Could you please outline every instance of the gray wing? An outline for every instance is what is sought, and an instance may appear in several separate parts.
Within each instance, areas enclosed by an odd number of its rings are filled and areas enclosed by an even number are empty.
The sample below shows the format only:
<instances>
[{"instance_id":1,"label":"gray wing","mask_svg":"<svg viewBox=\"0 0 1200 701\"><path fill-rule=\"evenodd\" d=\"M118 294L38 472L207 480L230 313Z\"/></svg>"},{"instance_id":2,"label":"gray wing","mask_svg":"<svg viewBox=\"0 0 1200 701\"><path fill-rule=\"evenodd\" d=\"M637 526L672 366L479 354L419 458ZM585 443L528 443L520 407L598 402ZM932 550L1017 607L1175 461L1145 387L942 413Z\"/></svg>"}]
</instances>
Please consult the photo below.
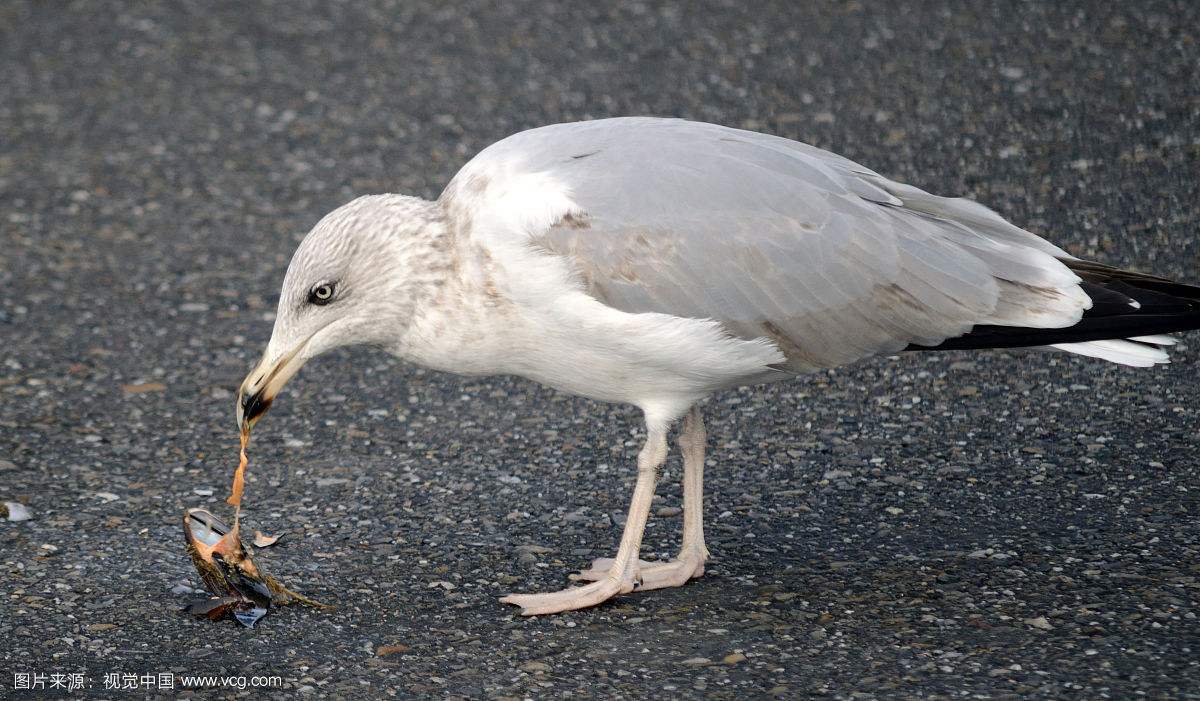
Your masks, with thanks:
<instances>
[{"instance_id":1,"label":"gray wing","mask_svg":"<svg viewBox=\"0 0 1200 701\"><path fill-rule=\"evenodd\" d=\"M504 164L503 173L534 173L564 185L575 208L543 230L528 232L532 243L570 260L589 294L626 313L654 312L720 321L732 335L774 340L795 371L834 366L912 344L933 345L983 324L1052 327L1074 324L1091 301L1078 287L1078 278L1057 260L1070 255L972 201L937 197L891 180L840 156L792 140L707 124L665 119L626 118L543 127L509 137L482 152L472 164Z\"/></svg>"}]
</instances>

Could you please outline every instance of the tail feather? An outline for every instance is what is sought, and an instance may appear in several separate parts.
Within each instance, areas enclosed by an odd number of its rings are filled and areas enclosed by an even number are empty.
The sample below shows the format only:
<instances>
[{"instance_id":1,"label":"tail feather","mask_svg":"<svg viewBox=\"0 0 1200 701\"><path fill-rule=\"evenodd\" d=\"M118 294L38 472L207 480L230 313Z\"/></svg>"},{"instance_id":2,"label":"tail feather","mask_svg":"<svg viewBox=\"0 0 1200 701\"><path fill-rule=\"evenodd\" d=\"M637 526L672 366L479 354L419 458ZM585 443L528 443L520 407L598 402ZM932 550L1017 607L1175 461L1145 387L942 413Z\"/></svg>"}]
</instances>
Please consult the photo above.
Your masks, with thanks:
<instances>
[{"instance_id":1,"label":"tail feather","mask_svg":"<svg viewBox=\"0 0 1200 701\"><path fill-rule=\"evenodd\" d=\"M1158 364L1165 364L1170 362L1168 355L1161 346L1135 342L1131 340L1114 339L1110 340L1091 341L1076 343L1054 344L1045 348L1106 360L1111 362L1134 367L1148 367Z\"/></svg>"},{"instance_id":2,"label":"tail feather","mask_svg":"<svg viewBox=\"0 0 1200 701\"><path fill-rule=\"evenodd\" d=\"M1075 259L1064 259L1060 261L1081 278L1080 288L1092 299L1092 305L1077 324L1061 328L1043 328L991 325L976 326L968 333L933 346L910 345L906 350L946 350L995 348L1048 347L1130 365L1144 366L1168 361L1161 347L1173 344L1174 340L1164 334L1200 328L1200 287Z\"/></svg>"}]
</instances>

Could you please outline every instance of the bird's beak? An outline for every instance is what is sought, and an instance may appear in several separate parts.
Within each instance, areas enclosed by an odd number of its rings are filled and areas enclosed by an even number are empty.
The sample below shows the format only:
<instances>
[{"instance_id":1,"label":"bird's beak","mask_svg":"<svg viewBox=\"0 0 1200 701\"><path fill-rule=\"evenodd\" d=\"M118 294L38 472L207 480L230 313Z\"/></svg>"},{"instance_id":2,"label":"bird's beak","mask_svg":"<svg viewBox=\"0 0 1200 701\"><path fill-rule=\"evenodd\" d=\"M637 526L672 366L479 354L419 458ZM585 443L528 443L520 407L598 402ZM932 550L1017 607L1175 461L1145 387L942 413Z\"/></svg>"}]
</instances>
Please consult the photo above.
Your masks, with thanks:
<instances>
[{"instance_id":1,"label":"bird's beak","mask_svg":"<svg viewBox=\"0 0 1200 701\"><path fill-rule=\"evenodd\" d=\"M237 420L240 429L247 433L270 407L278 393L292 376L304 365L306 358L301 352L307 344L307 340L276 360L265 354L258 365L246 377L240 387L237 400Z\"/></svg>"}]
</instances>

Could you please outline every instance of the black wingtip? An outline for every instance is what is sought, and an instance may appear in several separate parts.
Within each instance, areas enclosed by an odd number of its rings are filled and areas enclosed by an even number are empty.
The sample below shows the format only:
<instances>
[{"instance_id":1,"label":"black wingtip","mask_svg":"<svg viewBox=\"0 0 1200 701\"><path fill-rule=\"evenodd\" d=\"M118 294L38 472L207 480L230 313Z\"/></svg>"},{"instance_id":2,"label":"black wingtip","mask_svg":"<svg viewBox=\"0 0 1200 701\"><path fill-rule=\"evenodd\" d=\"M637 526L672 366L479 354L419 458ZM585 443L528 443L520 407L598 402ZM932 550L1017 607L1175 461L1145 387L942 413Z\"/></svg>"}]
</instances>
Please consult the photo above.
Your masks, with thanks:
<instances>
[{"instance_id":1,"label":"black wingtip","mask_svg":"<svg viewBox=\"0 0 1200 701\"><path fill-rule=\"evenodd\" d=\"M1082 278L1081 288L1094 302L1076 325L1063 328L1039 328L985 325L976 326L968 334L947 340L935 346L910 345L905 350L914 351L1016 348L1137 337L1200 329L1200 287L1159 277L1111 267L1088 261L1064 259L1062 263Z\"/></svg>"}]
</instances>

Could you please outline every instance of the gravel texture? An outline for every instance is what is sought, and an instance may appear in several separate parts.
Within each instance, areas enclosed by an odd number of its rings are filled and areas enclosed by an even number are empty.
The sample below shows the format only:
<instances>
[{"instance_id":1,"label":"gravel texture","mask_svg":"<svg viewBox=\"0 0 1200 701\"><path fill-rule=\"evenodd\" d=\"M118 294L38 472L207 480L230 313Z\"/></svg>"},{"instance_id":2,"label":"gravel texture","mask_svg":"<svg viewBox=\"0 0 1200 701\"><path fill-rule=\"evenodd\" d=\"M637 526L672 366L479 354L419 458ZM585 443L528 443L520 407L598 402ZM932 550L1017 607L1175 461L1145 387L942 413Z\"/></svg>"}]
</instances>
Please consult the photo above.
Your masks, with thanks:
<instances>
[{"instance_id":1,"label":"gravel texture","mask_svg":"<svg viewBox=\"0 0 1200 701\"><path fill-rule=\"evenodd\" d=\"M145 695L153 690L105 691L104 674L280 675L282 686L264 695L329 697L1094 698L1200 698L1197 335L1187 335L1173 365L1143 371L1048 354L909 354L713 398L709 405L708 541L714 557L704 578L681 589L629 595L594 610L526 620L495 599L506 592L560 588L568 572L616 547L642 430L633 409L581 401L514 378L466 379L422 371L369 351L339 351L305 369L255 433L247 495L247 526L283 536L257 560L293 588L338 605L336 611L275 610L253 631L178 615L196 576L184 551L178 518L186 506L208 506L221 513L236 455L233 391L268 339L276 291L294 243L324 213L356 195L390 190L433 196L470 154L510 132L546 123L623 114L674 115L769 131L816 144L938 193L971 195L1083 257L1197 281L1200 208L1200 5L1193 2L938 2L622 3L349 3L297 0L274 3L3 2L0 17L0 500L27 504L31 520L0 523L0 696L16 695L13 673L85 673L91 696ZM681 525L676 454L646 537L648 553L669 556Z\"/></svg>"}]
</instances>

